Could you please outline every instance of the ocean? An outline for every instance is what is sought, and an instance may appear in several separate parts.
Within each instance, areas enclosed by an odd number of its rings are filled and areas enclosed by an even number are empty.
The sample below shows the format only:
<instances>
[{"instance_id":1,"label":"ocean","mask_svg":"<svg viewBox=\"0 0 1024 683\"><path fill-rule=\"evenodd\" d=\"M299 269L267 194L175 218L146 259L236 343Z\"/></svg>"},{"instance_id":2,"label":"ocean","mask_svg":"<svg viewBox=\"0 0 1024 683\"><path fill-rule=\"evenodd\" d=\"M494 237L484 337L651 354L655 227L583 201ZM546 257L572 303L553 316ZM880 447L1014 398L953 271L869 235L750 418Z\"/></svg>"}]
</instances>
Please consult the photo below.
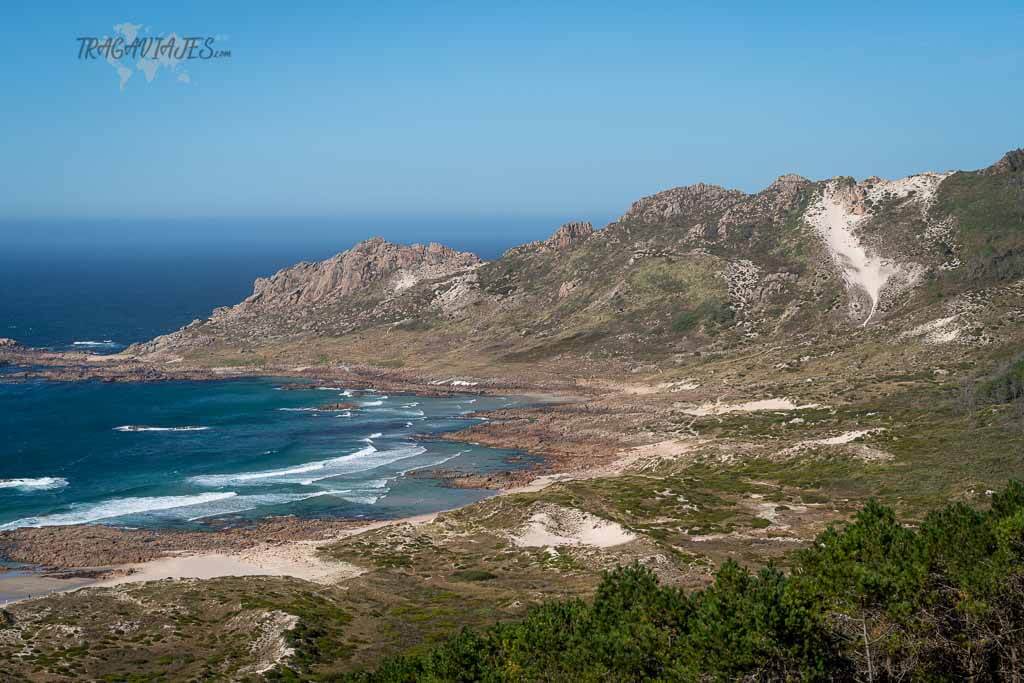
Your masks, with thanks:
<instances>
[{"instance_id":1,"label":"ocean","mask_svg":"<svg viewBox=\"0 0 1024 683\"><path fill-rule=\"evenodd\" d=\"M444 487L435 479L403 476L412 470L435 467L472 473L528 467L531 457L515 452L437 440L430 437L474 424L470 412L517 404L516 398L433 398L320 388L293 388L294 380L263 378L214 382L108 383L5 382L0 372L0 528L90 523L202 529L212 522L241 523L277 514L355 518L392 518L451 508L485 498L490 492ZM294 262L295 256L278 252L261 255L139 255L129 261L109 255L84 259L79 255L51 256L47 262L0 256L0 334L34 346L109 352L175 329L217 306L236 302L250 292L252 279ZM341 402L356 403L352 410L318 410L322 405Z\"/></svg>"},{"instance_id":2,"label":"ocean","mask_svg":"<svg viewBox=\"0 0 1024 683\"><path fill-rule=\"evenodd\" d=\"M116 352L128 345L179 329L196 318L206 318L215 307L237 303L250 294L255 277L267 276L300 260L326 258L338 250L327 247L302 249L261 248L233 249L222 246L209 250L110 249L43 249L35 246L0 250L0 337L10 337L25 345L60 350L89 350L102 353Z\"/></svg>"}]
</instances>

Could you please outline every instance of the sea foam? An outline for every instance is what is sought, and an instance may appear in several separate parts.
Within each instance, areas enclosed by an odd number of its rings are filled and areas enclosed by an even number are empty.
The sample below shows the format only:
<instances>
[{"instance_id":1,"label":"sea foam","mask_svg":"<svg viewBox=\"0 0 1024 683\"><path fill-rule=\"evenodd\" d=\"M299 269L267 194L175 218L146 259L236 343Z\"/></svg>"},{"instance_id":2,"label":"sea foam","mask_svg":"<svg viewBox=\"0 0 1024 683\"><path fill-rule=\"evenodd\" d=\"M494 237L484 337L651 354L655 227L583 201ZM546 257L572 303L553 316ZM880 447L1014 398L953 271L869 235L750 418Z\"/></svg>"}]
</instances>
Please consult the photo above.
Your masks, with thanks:
<instances>
[{"instance_id":1,"label":"sea foam","mask_svg":"<svg viewBox=\"0 0 1024 683\"><path fill-rule=\"evenodd\" d=\"M210 428L206 426L192 426L170 427L162 427L138 425L124 425L113 428L114 431L125 432L185 432L204 431Z\"/></svg>"},{"instance_id":2,"label":"sea foam","mask_svg":"<svg viewBox=\"0 0 1024 683\"><path fill-rule=\"evenodd\" d=\"M0 489L14 489L22 491L27 491L50 490L63 488L68 485L67 479L56 477L41 477L37 478L22 478L0 479Z\"/></svg>"},{"instance_id":3,"label":"sea foam","mask_svg":"<svg viewBox=\"0 0 1024 683\"><path fill-rule=\"evenodd\" d=\"M0 529L11 529L21 527L36 527L81 524L124 516L193 506L234 497L236 492L210 492L195 495L127 498L113 499L97 503L72 505L69 512L20 519L0 526Z\"/></svg>"},{"instance_id":4,"label":"sea foam","mask_svg":"<svg viewBox=\"0 0 1024 683\"><path fill-rule=\"evenodd\" d=\"M305 463L290 467L268 470L227 474L203 475L191 477L189 481L194 484L208 487L237 486L254 486L285 483L308 485L333 477L365 471L424 453L426 449L421 446L405 446L393 449L379 451L371 444L352 453L333 458Z\"/></svg>"},{"instance_id":5,"label":"sea foam","mask_svg":"<svg viewBox=\"0 0 1024 683\"><path fill-rule=\"evenodd\" d=\"M76 341L72 342L72 346L89 347L116 348L122 347L123 345L112 340L105 340L103 341Z\"/></svg>"}]
</instances>

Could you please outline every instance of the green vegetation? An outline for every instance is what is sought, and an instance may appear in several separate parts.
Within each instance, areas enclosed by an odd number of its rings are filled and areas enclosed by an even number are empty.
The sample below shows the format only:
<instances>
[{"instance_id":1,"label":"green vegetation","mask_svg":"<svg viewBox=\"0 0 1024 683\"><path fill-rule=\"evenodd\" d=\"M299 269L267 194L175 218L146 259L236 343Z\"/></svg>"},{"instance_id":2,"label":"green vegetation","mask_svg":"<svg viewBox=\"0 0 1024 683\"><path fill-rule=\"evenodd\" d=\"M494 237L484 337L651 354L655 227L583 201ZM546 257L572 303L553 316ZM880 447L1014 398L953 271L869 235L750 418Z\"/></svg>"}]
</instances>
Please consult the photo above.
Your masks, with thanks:
<instances>
[{"instance_id":1,"label":"green vegetation","mask_svg":"<svg viewBox=\"0 0 1024 683\"><path fill-rule=\"evenodd\" d=\"M945 180L939 188L936 205L937 215L950 214L956 218L960 229L959 237L963 244L962 268L945 273L946 286L951 285L953 280L958 284L957 289L972 288L1010 280L1024 276L1024 173L985 174L959 172Z\"/></svg>"},{"instance_id":2,"label":"green vegetation","mask_svg":"<svg viewBox=\"0 0 1024 683\"><path fill-rule=\"evenodd\" d=\"M672 321L672 330L678 333L683 333L695 328L700 323L719 325L730 323L734 317L734 312L728 304L720 301L707 301L702 303L693 310L686 310L676 315Z\"/></svg>"},{"instance_id":3,"label":"green vegetation","mask_svg":"<svg viewBox=\"0 0 1024 683\"><path fill-rule=\"evenodd\" d=\"M1019 400L1024 396L1024 354L1020 354L1000 367L996 372L981 381L977 388L977 396L980 402L988 404L1004 404Z\"/></svg>"},{"instance_id":4,"label":"green vegetation","mask_svg":"<svg viewBox=\"0 0 1024 683\"><path fill-rule=\"evenodd\" d=\"M799 551L790 576L770 566L754 574L731 561L724 564L709 587L689 595L676 588L661 586L652 571L639 565L607 572L591 604L580 600L553 601L531 609L522 621L499 624L481 632L467 629L428 652L386 660L376 672L353 674L351 681L660 680L835 680L999 680L1011 676L1024 652L1024 497L1024 486L1013 481L985 513L959 503L930 514L917 530L901 526L892 510L872 501L843 529L829 528L810 549Z\"/></svg>"},{"instance_id":5,"label":"green vegetation","mask_svg":"<svg viewBox=\"0 0 1024 683\"><path fill-rule=\"evenodd\" d=\"M477 569L467 569L454 572L451 576L453 579L461 581L489 581L497 579L497 575L489 571Z\"/></svg>"}]
</instances>

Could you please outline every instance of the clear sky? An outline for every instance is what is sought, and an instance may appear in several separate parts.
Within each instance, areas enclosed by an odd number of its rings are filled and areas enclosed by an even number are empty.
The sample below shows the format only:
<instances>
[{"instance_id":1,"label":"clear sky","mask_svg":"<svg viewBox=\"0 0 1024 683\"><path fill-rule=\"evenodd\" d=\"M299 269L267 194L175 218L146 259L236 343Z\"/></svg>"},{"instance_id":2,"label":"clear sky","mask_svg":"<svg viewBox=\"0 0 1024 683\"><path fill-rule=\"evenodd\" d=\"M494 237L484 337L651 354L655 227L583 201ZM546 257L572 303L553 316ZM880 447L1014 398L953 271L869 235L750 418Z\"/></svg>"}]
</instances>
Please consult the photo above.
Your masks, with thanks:
<instances>
[{"instance_id":1,"label":"clear sky","mask_svg":"<svg viewBox=\"0 0 1024 683\"><path fill-rule=\"evenodd\" d=\"M103 2L55 3L5 1L0 6L3 87L0 91L0 237L10 241L49 237L77 223L80 236L165 241L172 233L192 239L314 239L375 233L406 240L497 234L529 239L551 231L560 221L579 218L603 225L637 198L668 187L704 181L754 192L787 171L815 178L838 175L899 177L916 171L983 167L1024 142L1024 2L837 3L595 3L519 2L497 10L485 2ZM115 68L102 60L79 60L79 36L109 36L123 22L140 24L156 34L215 36L230 58L191 61L176 73L162 68L151 83L137 70L121 91Z\"/></svg>"}]
</instances>

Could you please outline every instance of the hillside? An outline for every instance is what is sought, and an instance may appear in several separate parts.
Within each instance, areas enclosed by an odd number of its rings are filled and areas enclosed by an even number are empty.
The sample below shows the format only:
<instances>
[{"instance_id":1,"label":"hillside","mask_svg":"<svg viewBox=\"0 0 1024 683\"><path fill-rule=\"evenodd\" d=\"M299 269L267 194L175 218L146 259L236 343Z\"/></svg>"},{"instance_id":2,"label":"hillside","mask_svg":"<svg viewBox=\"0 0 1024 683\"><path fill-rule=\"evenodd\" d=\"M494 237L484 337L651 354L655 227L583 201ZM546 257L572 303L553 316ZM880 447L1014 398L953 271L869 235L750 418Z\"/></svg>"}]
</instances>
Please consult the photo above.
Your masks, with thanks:
<instances>
[{"instance_id":1,"label":"hillside","mask_svg":"<svg viewBox=\"0 0 1024 683\"><path fill-rule=\"evenodd\" d=\"M402 247L374 238L322 263L295 265L255 284L253 296L173 334L130 349L129 354L160 357L177 356L202 364L204 357L287 355L313 337L320 356L342 360L371 346L377 360L391 367L416 366L422 350L454 363L469 356L500 364L557 359L638 362L659 361L683 354L727 352L774 340L842 340L863 329L872 340L976 345L1008 340L994 320L1009 311L988 311L986 306L1024 275L1020 230L1024 224L1024 152L1017 150L982 171L920 174L893 181L842 177L816 182L786 174L755 195L702 184L667 190L636 201L621 217L598 231L585 222L563 225L548 240L515 247L491 263L438 245Z\"/></svg>"}]
</instances>

